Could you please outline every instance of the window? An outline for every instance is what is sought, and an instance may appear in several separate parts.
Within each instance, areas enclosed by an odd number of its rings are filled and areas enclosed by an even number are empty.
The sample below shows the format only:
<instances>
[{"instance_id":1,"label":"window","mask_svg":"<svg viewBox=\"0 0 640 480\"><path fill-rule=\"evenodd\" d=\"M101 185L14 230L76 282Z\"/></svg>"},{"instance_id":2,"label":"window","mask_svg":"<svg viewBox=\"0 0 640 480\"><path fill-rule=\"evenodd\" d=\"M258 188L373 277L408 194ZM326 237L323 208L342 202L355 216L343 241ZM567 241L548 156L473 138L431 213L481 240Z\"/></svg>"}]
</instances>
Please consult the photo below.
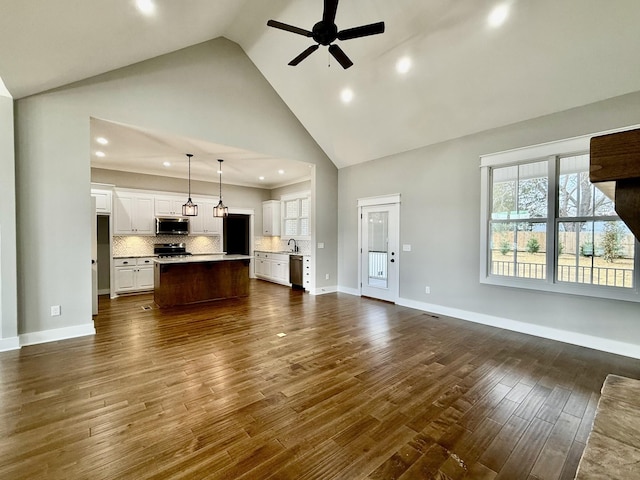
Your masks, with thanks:
<instances>
[{"instance_id":1,"label":"window","mask_svg":"<svg viewBox=\"0 0 640 480\"><path fill-rule=\"evenodd\" d=\"M310 199L308 191L303 193L293 194L282 197L283 209L283 213L282 217L283 225L282 231L284 237L303 237L307 239L311 236L310 227Z\"/></svg>"},{"instance_id":2,"label":"window","mask_svg":"<svg viewBox=\"0 0 640 480\"><path fill-rule=\"evenodd\" d=\"M636 254L638 242L626 226L617 216L613 202L589 181L589 136L485 156L481 160L482 184L482 221L481 282L485 283L620 299L639 301L640 263Z\"/></svg>"},{"instance_id":3,"label":"window","mask_svg":"<svg viewBox=\"0 0 640 480\"><path fill-rule=\"evenodd\" d=\"M491 274L527 278L546 279L546 261L544 253L546 249L546 233L548 202L548 175L546 162L537 162L514 166L497 168L492 171L492 205L490 235Z\"/></svg>"}]
</instances>

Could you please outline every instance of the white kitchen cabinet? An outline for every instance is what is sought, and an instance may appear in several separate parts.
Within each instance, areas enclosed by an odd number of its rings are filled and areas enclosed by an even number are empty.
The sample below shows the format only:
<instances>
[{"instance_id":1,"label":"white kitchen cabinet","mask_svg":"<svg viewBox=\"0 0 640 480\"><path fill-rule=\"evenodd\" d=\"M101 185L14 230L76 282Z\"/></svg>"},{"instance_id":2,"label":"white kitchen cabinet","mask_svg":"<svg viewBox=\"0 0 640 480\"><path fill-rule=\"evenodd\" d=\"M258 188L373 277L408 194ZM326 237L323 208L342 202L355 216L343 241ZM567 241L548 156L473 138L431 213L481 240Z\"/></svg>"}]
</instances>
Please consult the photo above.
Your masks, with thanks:
<instances>
[{"instance_id":1,"label":"white kitchen cabinet","mask_svg":"<svg viewBox=\"0 0 640 480\"><path fill-rule=\"evenodd\" d=\"M311 256L305 255L303 258L303 278L304 286L305 290L310 292L314 290L315 281Z\"/></svg>"},{"instance_id":2,"label":"white kitchen cabinet","mask_svg":"<svg viewBox=\"0 0 640 480\"><path fill-rule=\"evenodd\" d=\"M263 258L255 258L255 272L256 276L262 278L267 277L271 277L271 260Z\"/></svg>"},{"instance_id":3,"label":"white kitchen cabinet","mask_svg":"<svg viewBox=\"0 0 640 480\"><path fill-rule=\"evenodd\" d=\"M114 260L115 287L116 293L124 293L154 289L154 266L153 257L132 258L118 258Z\"/></svg>"},{"instance_id":4,"label":"white kitchen cabinet","mask_svg":"<svg viewBox=\"0 0 640 480\"><path fill-rule=\"evenodd\" d=\"M95 188L91 188L91 196L95 198L96 202L96 213L103 214L110 214L112 211L112 190L108 190Z\"/></svg>"},{"instance_id":5,"label":"white kitchen cabinet","mask_svg":"<svg viewBox=\"0 0 640 480\"><path fill-rule=\"evenodd\" d=\"M190 234L195 235L222 235L223 231L223 218L213 216L213 209L217 204L217 202L202 200L204 199L192 199L198 206L198 215L194 217L190 217Z\"/></svg>"},{"instance_id":6,"label":"white kitchen cabinet","mask_svg":"<svg viewBox=\"0 0 640 480\"><path fill-rule=\"evenodd\" d=\"M276 200L263 201L263 236L280 236L281 228L281 202Z\"/></svg>"},{"instance_id":7,"label":"white kitchen cabinet","mask_svg":"<svg viewBox=\"0 0 640 480\"><path fill-rule=\"evenodd\" d=\"M154 199L153 195L116 190L114 202L114 235L155 235Z\"/></svg>"},{"instance_id":8,"label":"white kitchen cabinet","mask_svg":"<svg viewBox=\"0 0 640 480\"><path fill-rule=\"evenodd\" d=\"M254 254L255 274L257 278L286 285L290 285L289 278L289 255L269 252L257 251Z\"/></svg>"},{"instance_id":9,"label":"white kitchen cabinet","mask_svg":"<svg viewBox=\"0 0 640 480\"><path fill-rule=\"evenodd\" d=\"M174 196L155 196L154 205L155 216L160 217L175 217L182 216L182 205L187 202L185 198Z\"/></svg>"},{"instance_id":10,"label":"white kitchen cabinet","mask_svg":"<svg viewBox=\"0 0 640 480\"><path fill-rule=\"evenodd\" d=\"M281 283L289 283L289 259L287 255L286 260L282 260L276 259L272 260L271 271L271 278L275 281Z\"/></svg>"}]
</instances>

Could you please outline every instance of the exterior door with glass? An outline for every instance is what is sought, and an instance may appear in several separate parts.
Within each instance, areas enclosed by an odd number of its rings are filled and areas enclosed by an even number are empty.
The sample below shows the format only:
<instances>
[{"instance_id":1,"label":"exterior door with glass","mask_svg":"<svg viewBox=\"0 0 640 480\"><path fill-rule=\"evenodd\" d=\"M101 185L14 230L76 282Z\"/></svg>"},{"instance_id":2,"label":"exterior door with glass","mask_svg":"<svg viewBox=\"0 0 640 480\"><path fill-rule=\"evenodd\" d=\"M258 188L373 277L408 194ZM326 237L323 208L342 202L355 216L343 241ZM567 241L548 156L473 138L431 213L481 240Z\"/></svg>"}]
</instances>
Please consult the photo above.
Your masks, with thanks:
<instances>
[{"instance_id":1,"label":"exterior door with glass","mask_svg":"<svg viewBox=\"0 0 640 480\"><path fill-rule=\"evenodd\" d=\"M399 204L387 204L361 207L361 295L396 303L398 298L399 270L399 254L398 250L399 242Z\"/></svg>"}]
</instances>

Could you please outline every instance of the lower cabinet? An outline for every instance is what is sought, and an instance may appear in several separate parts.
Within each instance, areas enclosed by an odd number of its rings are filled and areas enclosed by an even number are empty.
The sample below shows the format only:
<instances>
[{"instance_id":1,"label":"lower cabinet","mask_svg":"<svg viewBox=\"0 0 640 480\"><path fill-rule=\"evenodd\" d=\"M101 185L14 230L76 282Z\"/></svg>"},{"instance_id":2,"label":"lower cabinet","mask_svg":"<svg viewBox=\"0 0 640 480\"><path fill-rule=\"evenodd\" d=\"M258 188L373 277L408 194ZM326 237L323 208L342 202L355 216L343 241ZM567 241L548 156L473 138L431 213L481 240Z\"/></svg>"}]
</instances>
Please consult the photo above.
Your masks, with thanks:
<instances>
[{"instance_id":1,"label":"lower cabinet","mask_svg":"<svg viewBox=\"0 0 640 480\"><path fill-rule=\"evenodd\" d=\"M255 273L258 278L281 284L290 285L289 278L289 255L268 252L256 251L254 257Z\"/></svg>"},{"instance_id":2,"label":"lower cabinet","mask_svg":"<svg viewBox=\"0 0 640 480\"><path fill-rule=\"evenodd\" d=\"M303 258L303 277L305 291L306 290L310 292L313 291L315 282L313 274L311 257L306 255Z\"/></svg>"},{"instance_id":3,"label":"lower cabinet","mask_svg":"<svg viewBox=\"0 0 640 480\"><path fill-rule=\"evenodd\" d=\"M116 293L123 293L150 290L154 288L154 266L153 257L143 257L141 258L120 258L114 259L114 265L115 287Z\"/></svg>"}]
</instances>

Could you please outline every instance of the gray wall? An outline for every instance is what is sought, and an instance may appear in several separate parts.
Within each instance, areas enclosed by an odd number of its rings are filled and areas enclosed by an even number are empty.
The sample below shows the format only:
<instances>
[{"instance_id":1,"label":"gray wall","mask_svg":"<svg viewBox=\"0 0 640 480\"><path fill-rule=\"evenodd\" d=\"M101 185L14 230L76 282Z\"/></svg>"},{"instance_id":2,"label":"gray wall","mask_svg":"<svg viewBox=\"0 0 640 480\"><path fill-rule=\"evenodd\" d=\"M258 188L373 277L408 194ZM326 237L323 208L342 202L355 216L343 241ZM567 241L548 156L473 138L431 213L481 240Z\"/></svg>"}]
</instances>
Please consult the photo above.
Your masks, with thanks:
<instances>
[{"instance_id":1,"label":"gray wall","mask_svg":"<svg viewBox=\"0 0 640 480\"><path fill-rule=\"evenodd\" d=\"M3 344L2 339L17 338L17 288L16 265L16 227L15 194L14 128L13 99L0 94L0 350Z\"/></svg>"},{"instance_id":2,"label":"gray wall","mask_svg":"<svg viewBox=\"0 0 640 480\"><path fill-rule=\"evenodd\" d=\"M354 166L339 170L339 285L346 289L357 289L358 227L356 202L358 198L397 193L402 195L400 226L400 243L412 245L412 252L401 252L400 297L408 300L523 322L533 325L564 330L640 346L640 303L604 300L581 296L562 295L479 284L480 198L479 155L562 139L640 123L640 92L595 104ZM431 286L431 294L425 294L426 285Z\"/></svg>"},{"instance_id":3,"label":"gray wall","mask_svg":"<svg viewBox=\"0 0 640 480\"><path fill-rule=\"evenodd\" d=\"M275 200L279 200L282 195L301 192L306 191L311 191L312 186L312 182L310 180L272 189L270 192L270 199Z\"/></svg>"},{"instance_id":4,"label":"gray wall","mask_svg":"<svg viewBox=\"0 0 640 480\"><path fill-rule=\"evenodd\" d=\"M221 38L45 93L16 101L16 160L18 237L21 247L18 251L19 301L19 333L25 333L91 324L90 231L91 226L89 149L90 145L90 117L125 123L316 164L316 201L325 207L316 219L317 236L325 241L326 249L317 252L318 271L316 285L321 286L336 280L324 281L325 270L335 279L337 250L337 170L237 44ZM62 305L62 317L49 317L49 306Z\"/></svg>"}]
</instances>

